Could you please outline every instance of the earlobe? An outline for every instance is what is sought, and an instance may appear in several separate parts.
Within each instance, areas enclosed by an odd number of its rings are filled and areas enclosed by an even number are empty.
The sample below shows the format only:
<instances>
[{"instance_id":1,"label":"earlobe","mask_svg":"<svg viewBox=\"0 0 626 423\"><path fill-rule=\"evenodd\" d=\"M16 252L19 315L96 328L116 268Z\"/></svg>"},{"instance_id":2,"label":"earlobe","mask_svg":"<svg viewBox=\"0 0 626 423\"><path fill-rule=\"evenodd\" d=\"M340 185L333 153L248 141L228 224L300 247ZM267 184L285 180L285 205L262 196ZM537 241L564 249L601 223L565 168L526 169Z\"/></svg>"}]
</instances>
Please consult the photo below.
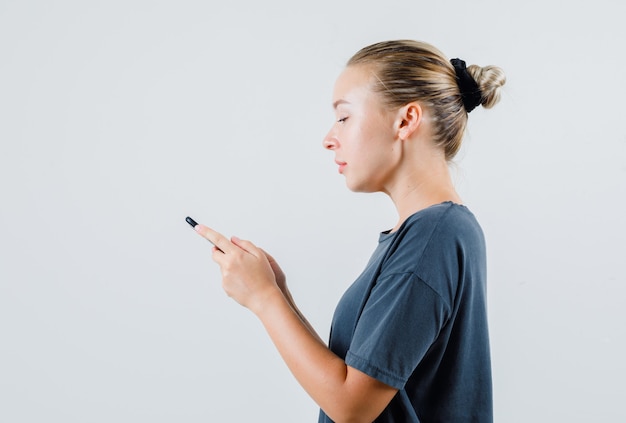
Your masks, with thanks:
<instances>
[{"instance_id":1,"label":"earlobe","mask_svg":"<svg viewBox=\"0 0 626 423\"><path fill-rule=\"evenodd\" d=\"M399 118L398 135L400 139L406 140L418 129L422 121L423 111L421 106L418 103L414 102L404 106L399 110L400 114Z\"/></svg>"}]
</instances>

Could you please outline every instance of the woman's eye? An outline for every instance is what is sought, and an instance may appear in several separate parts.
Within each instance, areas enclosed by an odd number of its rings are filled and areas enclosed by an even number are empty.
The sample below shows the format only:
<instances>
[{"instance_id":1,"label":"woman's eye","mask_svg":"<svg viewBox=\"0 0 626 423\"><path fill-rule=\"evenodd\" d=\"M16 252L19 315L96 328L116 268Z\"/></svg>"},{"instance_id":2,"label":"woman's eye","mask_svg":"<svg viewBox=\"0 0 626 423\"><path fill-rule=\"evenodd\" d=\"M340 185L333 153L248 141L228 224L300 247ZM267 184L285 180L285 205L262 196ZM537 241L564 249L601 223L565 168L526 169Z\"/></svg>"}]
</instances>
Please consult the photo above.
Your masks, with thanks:
<instances>
[{"instance_id":1,"label":"woman's eye","mask_svg":"<svg viewBox=\"0 0 626 423\"><path fill-rule=\"evenodd\" d=\"M338 121L336 122L340 123L344 123L348 118L346 117L345 117L338 119Z\"/></svg>"}]
</instances>

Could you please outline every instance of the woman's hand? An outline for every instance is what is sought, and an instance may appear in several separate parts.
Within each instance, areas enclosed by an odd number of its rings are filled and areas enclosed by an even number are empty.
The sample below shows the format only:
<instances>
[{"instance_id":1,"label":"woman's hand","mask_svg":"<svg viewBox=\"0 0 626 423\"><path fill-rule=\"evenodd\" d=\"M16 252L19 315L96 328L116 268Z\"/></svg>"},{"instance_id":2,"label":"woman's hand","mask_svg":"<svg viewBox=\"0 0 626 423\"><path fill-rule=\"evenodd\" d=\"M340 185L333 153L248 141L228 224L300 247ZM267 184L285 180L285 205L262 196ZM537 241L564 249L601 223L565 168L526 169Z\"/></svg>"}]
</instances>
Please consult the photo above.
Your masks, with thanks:
<instances>
[{"instance_id":1,"label":"woman's hand","mask_svg":"<svg viewBox=\"0 0 626 423\"><path fill-rule=\"evenodd\" d=\"M222 284L226 294L243 306L249 308L253 313L257 314L274 294L281 295L281 290L277 284L278 278L284 286L284 275L274 260L261 249L250 242L233 237L229 240L221 234L203 225L198 224L194 229L201 235L215 245L213 249L212 258L220 267L222 275Z\"/></svg>"}]
</instances>

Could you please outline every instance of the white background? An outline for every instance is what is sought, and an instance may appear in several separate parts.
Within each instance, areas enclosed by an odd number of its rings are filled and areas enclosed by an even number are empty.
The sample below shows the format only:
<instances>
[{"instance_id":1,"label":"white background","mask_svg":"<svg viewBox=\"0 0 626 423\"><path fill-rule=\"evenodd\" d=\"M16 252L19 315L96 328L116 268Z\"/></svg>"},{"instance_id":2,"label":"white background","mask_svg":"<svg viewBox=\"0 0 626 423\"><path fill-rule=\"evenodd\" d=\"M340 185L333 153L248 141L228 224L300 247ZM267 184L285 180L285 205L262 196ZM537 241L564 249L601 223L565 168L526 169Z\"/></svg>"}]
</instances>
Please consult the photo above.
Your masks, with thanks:
<instances>
[{"instance_id":1,"label":"white background","mask_svg":"<svg viewBox=\"0 0 626 423\"><path fill-rule=\"evenodd\" d=\"M318 409L290 375L256 318L224 295L209 246L183 222L187 214L228 234L250 239L272 253L283 266L299 306L325 338L337 300L368 259L380 231L395 225L395 212L386 196L350 193L321 141L334 119L330 104L332 87L346 60L362 46L385 39L410 38L430 42L448 54L479 65L501 65L509 79L497 108L472 112L466 142L453 169L459 192L483 225L489 248L489 296L496 422L625 422L626 293L625 284L626 149L625 4L621 0L577 1L318 1L299 4L291 1L0 1L0 422L314 422Z\"/></svg>"}]
</instances>

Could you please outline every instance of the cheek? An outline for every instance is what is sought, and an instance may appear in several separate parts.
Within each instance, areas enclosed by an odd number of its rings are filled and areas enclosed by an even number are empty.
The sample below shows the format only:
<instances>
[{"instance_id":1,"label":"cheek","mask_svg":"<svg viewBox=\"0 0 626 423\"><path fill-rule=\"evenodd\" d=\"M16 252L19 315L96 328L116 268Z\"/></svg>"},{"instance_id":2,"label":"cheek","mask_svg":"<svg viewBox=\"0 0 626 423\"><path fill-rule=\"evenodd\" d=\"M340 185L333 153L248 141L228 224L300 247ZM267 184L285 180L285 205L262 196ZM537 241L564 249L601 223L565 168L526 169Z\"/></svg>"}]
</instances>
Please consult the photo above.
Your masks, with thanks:
<instances>
[{"instance_id":1,"label":"cheek","mask_svg":"<svg viewBox=\"0 0 626 423\"><path fill-rule=\"evenodd\" d=\"M392 138L393 140L392 134L385 122L372 119L367 125L362 128L361 135L363 142L367 145L368 149L378 152L382 150L390 149L393 147Z\"/></svg>"},{"instance_id":2,"label":"cheek","mask_svg":"<svg viewBox=\"0 0 626 423\"><path fill-rule=\"evenodd\" d=\"M349 152L357 152L360 150L362 150L366 134L363 133L362 127L357 124L357 122L351 122L351 124L340 128L338 132L338 137L342 150Z\"/></svg>"}]
</instances>

